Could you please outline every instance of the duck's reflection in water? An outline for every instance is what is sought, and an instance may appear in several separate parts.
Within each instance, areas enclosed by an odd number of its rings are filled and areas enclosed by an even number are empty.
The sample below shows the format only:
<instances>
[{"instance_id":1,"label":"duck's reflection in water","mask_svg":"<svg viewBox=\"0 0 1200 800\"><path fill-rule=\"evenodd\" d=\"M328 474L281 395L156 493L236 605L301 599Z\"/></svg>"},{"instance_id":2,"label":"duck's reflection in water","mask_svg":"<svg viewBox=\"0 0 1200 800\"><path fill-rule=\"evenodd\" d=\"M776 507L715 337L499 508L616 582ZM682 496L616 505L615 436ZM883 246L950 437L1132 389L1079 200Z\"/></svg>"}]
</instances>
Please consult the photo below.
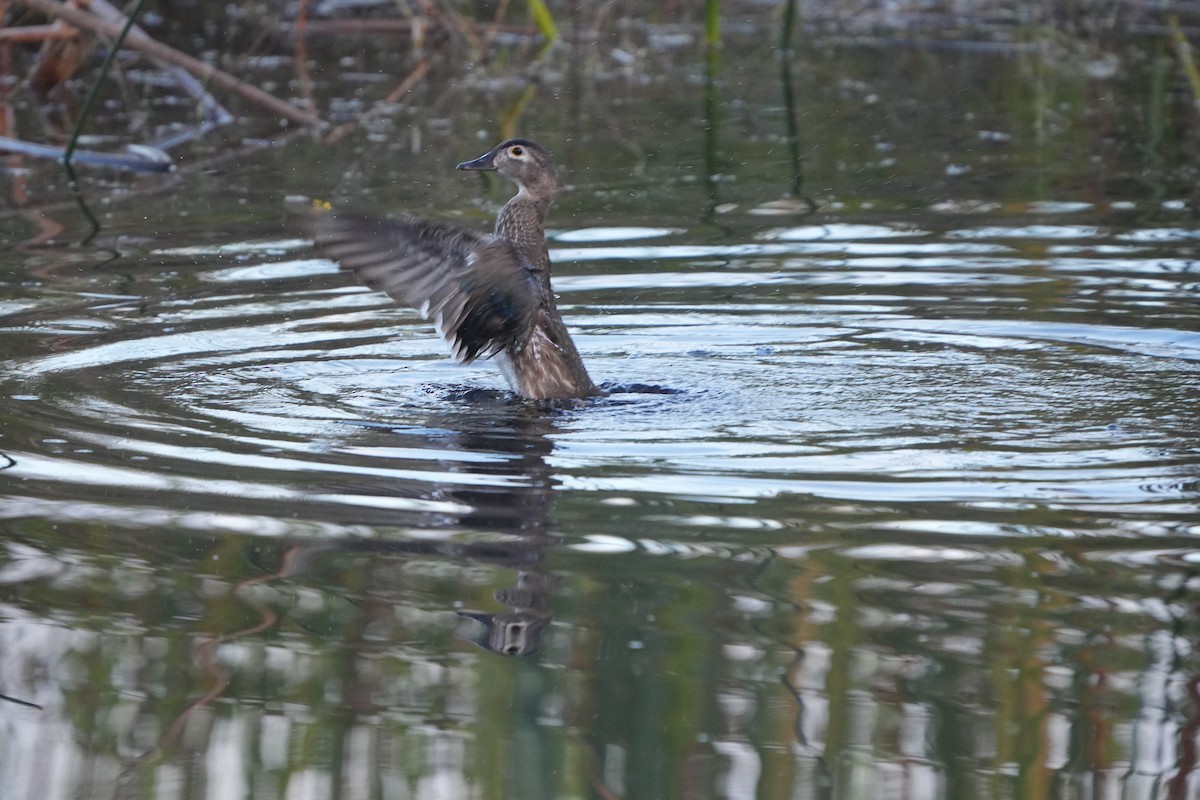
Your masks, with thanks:
<instances>
[{"instance_id":1,"label":"duck's reflection in water","mask_svg":"<svg viewBox=\"0 0 1200 800\"><path fill-rule=\"evenodd\" d=\"M555 586L556 579L547 573L537 569L519 572L515 586L496 591L495 599L513 610L503 613L470 612L459 610L459 614L483 624L482 632L463 634L463 638L500 655L512 656L532 654L540 648L542 631L553 618L546 608L545 599Z\"/></svg>"},{"instance_id":2,"label":"duck's reflection in water","mask_svg":"<svg viewBox=\"0 0 1200 800\"><path fill-rule=\"evenodd\" d=\"M464 619L458 637L505 656L529 655L539 650L542 633L552 619L545 600L558 581L543 569L544 550L553 540L548 521L553 507L556 482L548 465L559 411L496 393L473 391L454 404L454 411L432 417L422 429L398 429L373 425L355 438L355 452L364 453L373 449L446 454L438 461L446 476L443 485L424 484L416 490L462 511L438 514L435 526L426 517L421 534L443 530L447 536L402 539L382 538L336 539L297 543L287 575L303 572L315 560L348 553L372 553L414 556L478 564L516 570L514 585L495 591L494 598L509 610L497 613L460 609L456 613ZM462 541L456 533L500 534L507 539L482 542ZM370 486L342 487L377 496L388 489L372 478ZM378 507L368 513L372 527L390 527ZM411 512L398 510L392 525L411 528ZM413 485L395 486L398 495L412 496Z\"/></svg>"},{"instance_id":3,"label":"duck's reflection in water","mask_svg":"<svg viewBox=\"0 0 1200 800\"><path fill-rule=\"evenodd\" d=\"M393 461L410 455L424 464L425 481L388 486L379 475L389 470L364 470L362 477L336 487L357 497L413 499L423 493L444 508L460 509L456 514L413 512L410 503L402 502L389 521L385 502L365 505L362 526L380 530L380 537L316 537L292 542L281 548L252 544L259 572L236 583L232 590L239 603L253 610L245 627L205 638L194 651L195 668L203 676L206 692L178 714L152 747L128 762L119 779L118 797L132 796L143 768L179 740L194 713L227 694L233 673L218 657L218 648L249 642L282 625L281 618L315 634L292 603L290 609L264 601L256 588L288 579L298 584L321 585L330 594L342 594L361 610L356 622L345 626L337 635L354 649L371 649L363 634L368 625L391 620L399 596L410 596L408 587L373 585L363 592L363 583L323 580L333 561L356 554L379 555L378 562L412 559L516 570L515 583L493 593L505 611L480 611L446 608L444 613L461 618L455 636L503 656L525 656L537 652L551 617L546 600L558 581L543 566L545 550L556 538L548 531L556 484L548 465L557 412L525 402L510 402L500 395L478 394L419 430L370 426L354 439L351 449L367 460L375 449ZM445 469L444 483L427 482L431 457ZM364 680L358 670L350 670L350 683ZM395 580L398 572L388 570L386 580ZM408 531L403 539L394 535L395 530ZM348 522L343 508L339 522Z\"/></svg>"}]
</instances>

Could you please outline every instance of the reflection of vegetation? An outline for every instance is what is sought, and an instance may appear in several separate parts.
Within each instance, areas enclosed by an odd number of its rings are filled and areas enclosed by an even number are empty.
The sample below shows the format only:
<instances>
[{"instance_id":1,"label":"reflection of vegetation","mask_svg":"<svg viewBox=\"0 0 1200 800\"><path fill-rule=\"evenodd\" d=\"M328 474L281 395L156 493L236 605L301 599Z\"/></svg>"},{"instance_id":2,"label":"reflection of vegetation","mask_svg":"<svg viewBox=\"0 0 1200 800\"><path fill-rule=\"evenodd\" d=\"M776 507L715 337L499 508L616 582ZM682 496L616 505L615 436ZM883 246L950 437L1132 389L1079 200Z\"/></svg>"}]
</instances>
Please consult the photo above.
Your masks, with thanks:
<instances>
[{"instance_id":1,"label":"reflection of vegetation","mask_svg":"<svg viewBox=\"0 0 1200 800\"><path fill-rule=\"evenodd\" d=\"M525 86L504 111L499 124L499 138L504 139L516 137L520 134L520 121L529 104L535 96L537 91L537 83L530 82Z\"/></svg>"},{"instance_id":2,"label":"reflection of vegetation","mask_svg":"<svg viewBox=\"0 0 1200 800\"><path fill-rule=\"evenodd\" d=\"M262 359L288 361L288 376L225 406L211 394L141 411L100 407L92 438L51 445L73 419L73 402L156 389L174 378L150 361L73 370L47 378L33 412L7 405L3 447L80 478L12 476L4 455L3 660L9 695L50 701L43 719L4 704L13 753L51 741L58 763L82 765L61 780L80 797L121 758L148 748L209 687L196 645L256 623L256 607L236 590L280 562L294 538L323 543L357 535L483 550L532 522L574 537L601 532L639 549L617 555L555 544L548 558L564 579L541 655L516 663L462 645L453 606L494 607L514 568L389 549L340 553L254 591L280 624L210 650L231 678L226 694L189 720L185 748L159 753L140 790L245 780L243 795L417 796L612 797L730 796L848 798L856 787L932 787L931 796L1046 798L1147 779L1135 758L1190 745L1187 697L1197 676L1190 517L1195 466L1180 455L1176 488L1137 486L1134 504L1077 501L1052 467L1057 431L1078 424L1140 464L1154 432L1107 432L1079 404L1104 405L1103 418L1149 420L1185 373L1156 358L1131 375L1128 351L1101 348L1089 360L1131 384L1118 404L1056 368L1074 344L962 347L972 378L1003 382L1027 358L1039 368L1036 402L1050 405L1043 439L1025 440L999 421L994 440L952 444L1030 463L1028 507L991 499L1010 474L1003 464L974 473L979 502L908 503L909 475L869 475L885 500L839 502L836 514L799 491L719 500L636 493L637 480L677 468L698 448L740 471L759 458L788 460L811 418L773 454L737 421L711 439L680 441L678 462L631 458L611 445L636 435L615 427L607 445L574 436L580 415L560 415L563 455L510 478L569 507L540 515L524 504L463 528L438 511L406 512L275 500L272 490L348 492L360 450L288 434L286 458L240 473L267 498L174 490L174 481L230 478L230 466L205 463L210 408L250 411L319 360L378 358L378 339L324 349L372 312L329 297L327 275L220 282L215 275L259 253L147 255L154 241L125 260L119 282L60 247L9 268L6 342L14 362L88 343L139 350L168 324L171 348L197 332L205 355L186 372L197 383L245 375L209 337L231 302L274 338ZM442 164L477 154L476 131L518 126L573 143L574 225L687 225L716 198L752 204L802 177L864 219L868 202L909 208L946 197L997 201L1007 213L1031 198L1169 197L1190 165L1181 155L1196 135L1184 121L1166 39L1104 44L1123 56L1114 74L1089 75L1086 51L1048 27L991 51L975 39L856 41L799 24L802 45L776 74L776 42L737 28L715 26L717 2L671 29L624 20L603 43L566 36L540 63L529 31L497 44L510 57L466 66L473 44L428 37L419 55L389 39L312 39L316 106L344 112L345 141L308 139L190 172L174 192L140 196L123 177L97 176L122 233L225 243L268 238L280 195L349 173L347 194L382 208L440 205L458 179ZM958 352L947 338L907 340L899 353L854 332L902 304L922 322L946 309L1022 323L1183 319L1147 286L1193 268L1186 250L1095 235L1074 240L996 235L969 242L915 236L922 245L804 241L786 256L597 261L567 300L622 308L598 323L617 333L666 311L694 331L733 303L765 326L847 321L835 344L874 370L888 357L920 364L919 351ZM445 459L449 419L423 422L411 471L457 469L470 479L538 455L525 437L515 452L469 448L481 461ZM253 420L221 440L240 456L275 450ZM153 491L84 480L124 470L163 479ZM153 457L134 465L118 417L135 419ZM653 429L673 420L635 403L615 418ZM782 357L824 367L824 346L807 337ZM849 429L817 442L833 459L863 446ZM795 289L771 281L773 267L834 281ZM616 139L647 149L646 174L631 174ZM740 217L740 242L792 223ZM244 108L229 140L273 127ZM650 242L708 246L711 229ZM1086 471L1104 499L1117 465ZM697 272L746 280L745 284L685 285ZM210 140L186 155L195 165L230 145ZM914 436L908 426L870 444L883 451ZM125 117L112 112L96 127L123 136ZM451 507L446 487L434 478L420 489ZM897 278L897 285L864 288L855 276ZM558 473L577 475L584 489L551 486ZM246 73L287 84L287 68ZM702 174L736 173L737 182L696 181ZM391 429L371 449L403 444ZM951 380L929 386L940 396L960 388ZM545 67L538 85L527 80L531 62ZM1111 311L1105 293L1134 298ZM823 398L842 409L841 384ZM895 523L938 521L926 532ZM3 180L37 171L20 163ZM911 459L937 453L920 442ZM775 418L755 425L775 437Z\"/></svg>"},{"instance_id":3,"label":"reflection of vegetation","mask_svg":"<svg viewBox=\"0 0 1200 800\"><path fill-rule=\"evenodd\" d=\"M1179 23L1178 16L1172 13L1168 17L1175 54L1188 81L1192 94L1193 102L1200 111L1200 70L1198 70L1192 55L1192 48L1185 35Z\"/></svg>"},{"instance_id":4,"label":"reflection of vegetation","mask_svg":"<svg viewBox=\"0 0 1200 800\"><path fill-rule=\"evenodd\" d=\"M719 11L719 0L705 0L705 33L704 86L704 178L709 200L706 217L710 220L714 217L719 200L717 184L721 177L719 147L722 109L717 81L721 69Z\"/></svg>"},{"instance_id":5,"label":"reflection of vegetation","mask_svg":"<svg viewBox=\"0 0 1200 800\"><path fill-rule=\"evenodd\" d=\"M796 23L796 0L788 0L784 10L780 39L779 57L784 106L785 136L788 147L791 167L790 195L795 198L804 200L810 213L816 209L816 203L805 194L803 186L804 182L804 169L799 132L796 116L795 95L792 76L793 34Z\"/></svg>"},{"instance_id":6,"label":"reflection of vegetation","mask_svg":"<svg viewBox=\"0 0 1200 800\"><path fill-rule=\"evenodd\" d=\"M433 779L488 787L487 796L614 796L651 799L713 795L739 764L759 763L757 797L855 797L896 778L939 790L931 796L1036 799L1126 773L1138 749L1174 735L1181 710L1155 688L1197 674L1193 620L1188 613L1190 566L1161 564L1148 584L1136 559L1163 549L1120 540L1070 552L1050 538L947 544L945 536L896 541L895 531L847 535L819 519L789 534L804 546L778 545L792 556L771 555L762 543L728 529L711 542L658 542L662 552L599 555L554 548L548 566L566 579L555 605L563 624L540 659L506 660L456 646L453 603L485 604L511 580L510 571L433 555L433 549L458 547L435 539L358 542L310 539L315 553L302 572L265 581L295 543L240 535L197 535L178 530L116 534L104 524L28 525L19 539L56 555L61 571L8 585L8 607L47 622L41 649L9 648L4 657L37 659L9 677L24 696L51 674L74 736L55 743L56 754L107 763L154 743L211 684L196 645L261 622L265 608L279 615L278 624L210 651L229 681L222 698L191 718L180 744L159 752L135 781L145 792L191 765L208 763L236 742L236 762L221 765L279 793L315 778L339 786L353 781L417 791ZM796 497L764 501L758 513L794 518L811 503ZM1173 630L1153 626L1161 613L1177 614Z\"/></svg>"},{"instance_id":7,"label":"reflection of vegetation","mask_svg":"<svg viewBox=\"0 0 1200 800\"><path fill-rule=\"evenodd\" d=\"M781 81L783 89L786 133L786 138L792 165L791 193L795 197L803 197L803 169L799 135L794 104L794 95L791 60L793 55L792 47L795 16L796 0L788 0L784 12L780 41L780 61Z\"/></svg>"}]
</instances>

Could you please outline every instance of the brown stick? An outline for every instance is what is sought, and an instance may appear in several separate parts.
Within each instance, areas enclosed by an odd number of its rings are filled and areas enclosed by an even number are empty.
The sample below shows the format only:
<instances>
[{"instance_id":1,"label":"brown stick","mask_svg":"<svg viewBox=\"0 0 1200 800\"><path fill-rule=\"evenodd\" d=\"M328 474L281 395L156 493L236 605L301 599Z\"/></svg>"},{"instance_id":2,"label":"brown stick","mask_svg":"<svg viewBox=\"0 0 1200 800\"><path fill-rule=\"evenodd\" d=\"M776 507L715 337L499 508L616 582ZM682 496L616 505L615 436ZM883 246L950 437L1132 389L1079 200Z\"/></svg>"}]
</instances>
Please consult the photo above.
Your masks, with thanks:
<instances>
[{"instance_id":1,"label":"brown stick","mask_svg":"<svg viewBox=\"0 0 1200 800\"><path fill-rule=\"evenodd\" d=\"M76 30L50 25L30 25L28 26L5 28L0 29L0 42L24 43L75 38L77 34Z\"/></svg>"},{"instance_id":2,"label":"brown stick","mask_svg":"<svg viewBox=\"0 0 1200 800\"><path fill-rule=\"evenodd\" d=\"M149 37L131 30L125 40L126 46L180 67L202 80L237 94L248 101L261 106L276 114L299 124L323 128L326 124L319 116L278 98L221 70ZM57 16L81 28L100 33L114 39L119 35L122 26L99 18L95 15L52 0L18 0L18 2L52 16Z\"/></svg>"},{"instance_id":3,"label":"brown stick","mask_svg":"<svg viewBox=\"0 0 1200 800\"><path fill-rule=\"evenodd\" d=\"M296 76L300 86L301 93L310 108L316 108L312 77L307 63L308 59L308 41L304 34L309 18L309 0L300 0L297 11L295 23L295 49L293 62Z\"/></svg>"}]
</instances>

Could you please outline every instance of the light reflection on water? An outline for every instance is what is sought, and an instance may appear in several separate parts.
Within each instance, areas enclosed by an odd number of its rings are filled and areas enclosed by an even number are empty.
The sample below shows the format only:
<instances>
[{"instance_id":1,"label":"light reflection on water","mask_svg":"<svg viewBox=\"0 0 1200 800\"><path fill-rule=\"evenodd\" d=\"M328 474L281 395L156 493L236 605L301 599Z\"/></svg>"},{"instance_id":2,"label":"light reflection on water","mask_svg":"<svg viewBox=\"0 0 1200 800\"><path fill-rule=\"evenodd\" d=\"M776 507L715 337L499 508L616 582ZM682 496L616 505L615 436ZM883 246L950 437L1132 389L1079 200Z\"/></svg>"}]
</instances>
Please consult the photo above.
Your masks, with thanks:
<instances>
[{"instance_id":1,"label":"light reflection on water","mask_svg":"<svg viewBox=\"0 0 1200 800\"><path fill-rule=\"evenodd\" d=\"M238 236L166 235L111 263L80 270L79 252L40 251L38 294L0 304L5 424L0 431L0 693L44 708L1 704L0 775L24 797L468 797L1185 797L1194 779L1196 535L1200 535L1200 334L1196 333L1196 231L1180 208L1163 207L1141 228L1098 203L936 201L917 212L795 215L798 204L756 202L722 209L710 227L642 210L601 219L552 218L559 301L593 373L613 394L578 406L544 410L511 399L491 365L455 366L418 316L354 285L292 236L259 224Z\"/></svg>"},{"instance_id":2,"label":"light reflection on water","mask_svg":"<svg viewBox=\"0 0 1200 800\"><path fill-rule=\"evenodd\" d=\"M490 365L454 366L425 322L347 280L280 224L282 195L300 192L487 227L504 195L451 169L480 151L519 81L520 37L491 65L437 63L407 104L336 148L297 138L159 186L88 176L89 197L112 185L98 247L29 242L0 256L0 795L32 800L93 797L598 798L1181 798L1197 796L1196 536L1200 534L1200 358L1197 243L1190 96L1176 90L1155 4L1122 7L1122 25L1142 32L1102 76L1111 31L1091 42L1029 5L1029 17L987 16L950 50L879 32L880 16L846 13L830 37L797 28L795 53L774 52L780 9L760 2L721 22L727 46L705 74L698 28L646 27L631 16L616 38L546 52L536 101L502 112L554 146L570 185L549 219L559 301L595 378L614 390L608 398L549 411L511 400ZM340 94L411 70L406 46L308 40L344 110L363 102ZM28 224L70 223L74 209L33 209L62 179L32 164L22 179ZM892 9L902 27L924 12Z\"/></svg>"},{"instance_id":3,"label":"light reflection on water","mask_svg":"<svg viewBox=\"0 0 1200 800\"><path fill-rule=\"evenodd\" d=\"M46 342L6 367L6 390L15 401L5 435L7 552L0 568L4 694L45 707L8 709L5 779L47 796L119 796L137 786L180 797L184 752L203 754L209 796L274 795L251 779L322 797L330 786L404 786L415 796L472 796L492 760L538 751L535 784L555 786L561 763L584 762L583 779L617 784L685 762L703 771L719 795L744 798L769 781L817 797L830 785L893 797L980 796L1038 774L1156 797L1136 776L1169 775L1192 668L1184 630L1196 589L1191 541L1200 533L1195 429L1200 338L1190 326L1187 232L1110 233L1101 225L994 224L936 232L877 224L772 228L752 242L708 244L684 229L565 229L558 234L561 301L593 373L617 391L582 407L543 411L507 398L489 366L455 367L416 316L355 288L286 239L159 249L155 257L187 259L190 285L137 308L105 297L3 332ZM33 748L88 767L88 784L39 772ZM297 761L306 740L339 755ZM536 654L502 661L484 648ZM644 730L681 737L645 742Z\"/></svg>"}]
</instances>

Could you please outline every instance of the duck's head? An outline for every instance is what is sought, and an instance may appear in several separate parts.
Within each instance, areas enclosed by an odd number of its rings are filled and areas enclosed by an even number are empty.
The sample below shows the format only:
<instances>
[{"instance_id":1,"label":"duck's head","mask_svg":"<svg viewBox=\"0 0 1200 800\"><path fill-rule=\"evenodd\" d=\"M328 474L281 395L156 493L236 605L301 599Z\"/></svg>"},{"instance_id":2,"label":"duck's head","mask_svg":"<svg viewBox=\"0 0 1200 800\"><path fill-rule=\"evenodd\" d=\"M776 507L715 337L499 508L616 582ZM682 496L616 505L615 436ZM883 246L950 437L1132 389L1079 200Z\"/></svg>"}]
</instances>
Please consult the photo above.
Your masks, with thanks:
<instances>
[{"instance_id":1,"label":"duck's head","mask_svg":"<svg viewBox=\"0 0 1200 800\"><path fill-rule=\"evenodd\" d=\"M487 153L473 160L458 164L456 169L475 171L494 171L515 181L521 189L537 196L552 199L561 187L551 154L543 147L530 139L512 138L500 143Z\"/></svg>"}]
</instances>

